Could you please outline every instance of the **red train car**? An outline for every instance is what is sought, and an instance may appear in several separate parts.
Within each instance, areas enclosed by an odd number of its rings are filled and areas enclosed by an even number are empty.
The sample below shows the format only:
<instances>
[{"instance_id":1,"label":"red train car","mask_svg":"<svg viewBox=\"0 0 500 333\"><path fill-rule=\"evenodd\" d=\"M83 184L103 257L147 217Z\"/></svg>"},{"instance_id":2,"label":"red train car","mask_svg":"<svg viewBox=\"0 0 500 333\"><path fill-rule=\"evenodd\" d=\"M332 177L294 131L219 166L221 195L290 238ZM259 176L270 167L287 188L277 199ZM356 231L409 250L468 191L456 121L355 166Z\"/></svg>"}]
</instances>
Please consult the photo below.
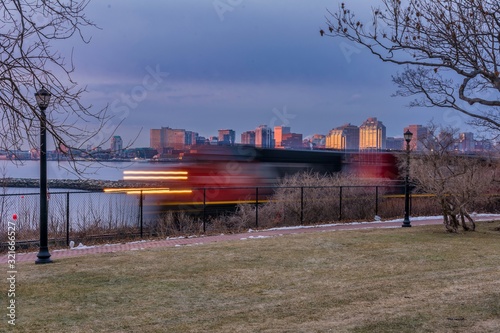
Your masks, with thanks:
<instances>
[{"instance_id":1,"label":"red train car","mask_svg":"<svg viewBox=\"0 0 500 333\"><path fill-rule=\"evenodd\" d=\"M373 153L287 150L269 149L261 149L245 146L202 146L183 155L179 162L171 163L148 163L142 167L124 171L124 180L136 184L140 183L144 186L134 188L130 193L142 193L145 205L151 209L160 211L169 207L185 210L207 205L232 205L266 200L274 192L272 188L280 177L302 171L310 171L325 174L339 172L346 172L365 178L375 178L394 179L398 178L397 157L391 153Z\"/></svg>"}]
</instances>

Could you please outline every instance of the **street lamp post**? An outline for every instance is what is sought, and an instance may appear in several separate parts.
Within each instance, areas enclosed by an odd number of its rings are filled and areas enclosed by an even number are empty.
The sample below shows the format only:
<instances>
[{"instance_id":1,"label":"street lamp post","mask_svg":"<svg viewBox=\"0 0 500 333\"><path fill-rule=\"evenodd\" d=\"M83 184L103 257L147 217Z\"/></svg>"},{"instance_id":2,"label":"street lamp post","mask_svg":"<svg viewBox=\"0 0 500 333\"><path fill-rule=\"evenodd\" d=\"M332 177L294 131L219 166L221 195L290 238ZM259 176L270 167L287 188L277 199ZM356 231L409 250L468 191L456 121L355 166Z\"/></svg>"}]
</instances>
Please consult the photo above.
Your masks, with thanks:
<instances>
[{"instance_id":1,"label":"street lamp post","mask_svg":"<svg viewBox=\"0 0 500 333\"><path fill-rule=\"evenodd\" d=\"M35 95L36 101L41 111L40 122L40 247L37 256L36 264L43 264L52 262L48 248L48 213L47 190L47 170L46 147L46 116L45 111L48 107L51 95L47 90L42 87Z\"/></svg>"},{"instance_id":2,"label":"street lamp post","mask_svg":"<svg viewBox=\"0 0 500 333\"><path fill-rule=\"evenodd\" d=\"M404 133L404 139L406 142L406 164L405 187L405 212L404 219L402 227L411 227L411 223L409 217L409 183L410 161L410 142L412 138L413 134L413 133L408 130Z\"/></svg>"}]
</instances>

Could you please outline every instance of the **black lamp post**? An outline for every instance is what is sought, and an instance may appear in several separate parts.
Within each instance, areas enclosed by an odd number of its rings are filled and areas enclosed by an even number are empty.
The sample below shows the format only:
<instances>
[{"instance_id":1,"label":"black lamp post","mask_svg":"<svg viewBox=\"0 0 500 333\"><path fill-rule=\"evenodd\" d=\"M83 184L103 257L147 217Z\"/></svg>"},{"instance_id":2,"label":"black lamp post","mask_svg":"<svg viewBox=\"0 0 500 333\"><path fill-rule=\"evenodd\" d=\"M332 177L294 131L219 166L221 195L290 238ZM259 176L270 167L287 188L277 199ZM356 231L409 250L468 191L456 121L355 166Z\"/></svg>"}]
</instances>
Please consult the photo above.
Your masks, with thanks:
<instances>
[{"instance_id":1,"label":"black lamp post","mask_svg":"<svg viewBox=\"0 0 500 333\"><path fill-rule=\"evenodd\" d=\"M46 148L46 118L45 111L48 107L51 95L47 90L42 87L35 95L36 101L41 111L40 124L40 247L37 256L36 264L43 264L52 262L48 248L48 213L47 190L47 171Z\"/></svg>"},{"instance_id":2,"label":"black lamp post","mask_svg":"<svg viewBox=\"0 0 500 333\"><path fill-rule=\"evenodd\" d=\"M404 133L404 139L406 142L406 152L407 156L406 164L405 187L405 212L404 219L402 227L411 227L411 223L409 217L409 183L410 161L410 142L412 138L413 134L413 133L408 130Z\"/></svg>"}]
</instances>

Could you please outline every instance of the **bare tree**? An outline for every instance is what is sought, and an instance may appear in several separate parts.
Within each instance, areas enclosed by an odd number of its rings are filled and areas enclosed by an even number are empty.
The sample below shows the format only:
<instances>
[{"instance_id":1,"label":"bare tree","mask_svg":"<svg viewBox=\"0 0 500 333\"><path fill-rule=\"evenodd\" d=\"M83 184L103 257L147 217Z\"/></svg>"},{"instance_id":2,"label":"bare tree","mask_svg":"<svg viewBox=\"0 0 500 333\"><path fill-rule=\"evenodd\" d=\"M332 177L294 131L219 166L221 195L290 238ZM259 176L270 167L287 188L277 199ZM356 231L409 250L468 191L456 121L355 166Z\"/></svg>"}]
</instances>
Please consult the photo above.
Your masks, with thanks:
<instances>
[{"instance_id":1,"label":"bare tree","mask_svg":"<svg viewBox=\"0 0 500 333\"><path fill-rule=\"evenodd\" d=\"M438 107L451 108L471 117L472 123L492 129L497 133L500 129L500 71L499 67L500 51L500 3L496 0L380 0L380 6L372 9L370 22L363 22L342 2L337 11L328 13L327 22L327 29L320 30L321 35L343 38L367 49L381 60L404 66L403 71L392 78L399 88L396 94L402 96L416 96L410 106Z\"/></svg>"},{"instance_id":2,"label":"bare tree","mask_svg":"<svg viewBox=\"0 0 500 333\"><path fill-rule=\"evenodd\" d=\"M55 147L64 148L69 153L82 147L109 121L105 108L96 110L90 105L84 105L81 98L86 88L79 87L72 77L75 68L70 57L68 58L54 46L59 46L65 42L75 42L74 38L87 43L91 41L83 35L84 28L96 26L86 17L84 12L90 0L77 1L49 0L0 0L0 108L1 114L0 149L8 151L19 149L24 145L28 144L30 148L38 146L37 136L40 131L41 112L36 103L34 93L43 87L53 95L46 116L46 129L54 141Z\"/></svg>"},{"instance_id":3,"label":"bare tree","mask_svg":"<svg viewBox=\"0 0 500 333\"><path fill-rule=\"evenodd\" d=\"M497 193L499 184L495 184L495 171L498 167L497 162L487 156L473 155L469 156L458 153L454 150L454 138L458 130L451 128L443 128L430 124L427 137L422 140L426 150L418 154L412 154L411 173L413 179L419 189L426 193L434 194L441 207L446 231L457 232L460 226L465 230L475 230L475 224L470 212L477 210L477 206L488 200L490 194Z\"/></svg>"}]
</instances>

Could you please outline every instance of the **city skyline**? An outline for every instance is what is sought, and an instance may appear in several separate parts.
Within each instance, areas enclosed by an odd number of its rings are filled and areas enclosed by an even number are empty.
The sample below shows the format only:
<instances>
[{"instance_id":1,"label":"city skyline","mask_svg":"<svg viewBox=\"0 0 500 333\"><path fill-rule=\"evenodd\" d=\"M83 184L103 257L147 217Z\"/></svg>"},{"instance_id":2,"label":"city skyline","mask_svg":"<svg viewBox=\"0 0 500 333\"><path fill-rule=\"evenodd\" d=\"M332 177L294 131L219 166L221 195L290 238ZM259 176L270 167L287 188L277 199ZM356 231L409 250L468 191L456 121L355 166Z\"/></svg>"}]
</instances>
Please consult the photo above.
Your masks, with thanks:
<instances>
[{"instance_id":1,"label":"city skyline","mask_svg":"<svg viewBox=\"0 0 500 333\"><path fill-rule=\"evenodd\" d=\"M242 136L249 132L254 132L264 129L264 128L275 132L278 127L283 130L278 135L274 134L273 139L278 138L277 145L279 147L283 135L290 134L304 134L297 131L292 131L292 127L282 125L271 127L266 126L268 125L261 124L253 128L249 128L240 133L237 132L231 128L218 129L216 134L215 130L211 135L207 136L199 135L201 137L210 141L210 139L217 139L221 142L221 132L225 132L232 131L232 139L231 143L243 143L249 144L243 141ZM155 147L160 141L160 131L163 129L168 129L174 131L182 131L199 134L198 130L191 128L173 128L169 126L161 126L161 129L150 129L150 143L149 147ZM304 141L309 140L315 136L321 135L325 137L325 138L333 131L344 126L350 125L354 127L359 128L368 122L373 121L383 124L381 120L376 117L368 117L358 126L351 123L347 123L340 126L333 127L331 130L326 133L322 133L316 132L308 136L303 136ZM394 137L398 138L402 138L404 132L401 132L401 135ZM384 125L384 140L386 130ZM421 125L408 125L411 126L423 126ZM156 144L151 143L154 141L157 142ZM404 127L405 131L408 127ZM155 136L154 140L151 138ZM234 138L240 138L239 140Z\"/></svg>"},{"instance_id":2,"label":"city skyline","mask_svg":"<svg viewBox=\"0 0 500 333\"><path fill-rule=\"evenodd\" d=\"M236 140L236 132L231 129L219 129L218 134L208 137L199 136L197 132L181 128L162 127L158 129L150 129L149 144L142 146L124 146L122 137L118 134L113 136L107 145L95 147L88 145L86 150L76 150L72 152L74 157L86 157L102 159L136 157L149 159L155 156L175 156L183 151L187 151L199 145L250 145L263 148L292 149L312 149L372 151L405 150L406 145L403 136L386 136L386 128L382 121L374 117L369 117L359 126L348 123L334 128L327 134L321 134L317 133L303 139L302 133L293 133L290 126L277 126L270 128L265 125L260 125L253 130L242 132L240 141ZM456 132L454 138L454 149L464 152L493 151L498 151L498 143L493 140L477 137L471 132ZM418 124L411 124L404 127L404 132L410 131L413 135L410 144L410 150L422 151L426 149L424 142L429 132L428 127ZM8 159L12 157L23 159L30 159L37 158L39 152L35 149L11 151L13 155L9 157L6 151L0 152L1 159ZM59 149L52 149L48 151L51 159L64 159L64 155Z\"/></svg>"},{"instance_id":3,"label":"city skyline","mask_svg":"<svg viewBox=\"0 0 500 333\"><path fill-rule=\"evenodd\" d=\"M233 143L242 143L241 135L248 132L255 132L255 130L261 127L269 127L263 123L252 128L249 127L240 133L231 127L227 128L221 128L212 130L208 136L202 135L200 133L197 129L183 126L176 128L168 126L160 126L160 128L166 128L174 130L183 130L194 133L206 139L215 138L220 138L220 131L233 131L234 139ZM383 120L376 117L368 117L359 124L357 125L349 122L335 126L325 133L313 132L309 135L303 136L304 140L310 139L312 136L321 135L328 136L331 132L336 131L345 126L352 126L358 128L368 121L372 119L381 123L386 124ZM401 129L399 135L389 135L385 134L385 138L403 138L403 134L408 130L418 131L417 128L421 127L426 128L426 124L405 124ZM305 134L297 131L290 132L292 128L291 126L278 125L268 128L273 129L277 127L282 127L288 131L282 134ZM461 133L476 133L469 131L458 131ZM155 129L151 128L148 133ZM384 133L387 133L387 127ZM147 140L150 141L150 135ZM391 133L395 133L394 129Z\"/></svg>"},{"instance_id":4,"label":"city skyline","mask_svg":"<svg viewBox=\"0 0 500 333\"><path fill-rule=\"evenodd\" d=\"M170 155L182 150L188 149L193 146L202 144L217 145L230 145L241 144L264 148L299 149L325 148L335 150L404 150L406 146L403 135L394 137L386 135L387 129L381 120L375 117L369 117L359 126L348 123L334 128L326 134L318 133L304 139L302 133L293 133L290 126L276 126L272 129L266 125L259 125L255 129L242 132L239 141L235 141L236 133L233 129L219 129L218 134L207 137L199 136L197 132L178 128L162 127L158 129L150 129L150 147L158 151L159 155ZM472 132L460 132L456 138L457 149L461 151L473 151L477 149L482 150L486 141L481 139L477 140ZM428 127L418 124L411 124L403 128L404 132L410 131L413 135L410 145L410 150L425 150L422 140L426 139L428 132ZM487 140L490 146L494 145L492 141ZM479 146L475 147L476 142Z\"/></svg>"},{"instance_id":5,"label":"city skyline","mask_svg":"<svg viewBox=\"0 0 500 333\"><path fill-rule=\"evenodd\" d=\"M366 51L339 39L320 38L319 29L325 25L328 8L335 9L338 4L329 0L320 0L313 2L248 0L228 1L224 0L168 2L153 0L145 4L130 0L90 1L86 14L100 29L87 30L83 33L91 39L90 44L60 42L62 52L74 54L75 80L89 90L81 102L98 108L108 106L110 115L115 117L103 131L102 137L113 137L114 126L121 125L115 132L122 134L124 145L147 146L149 141L149 129L162 122L174 128L190 126L203 136L213 135L217 128L231 128L239 133L245 132L248 124L273 126L280 125L289 126L306 137L318 133L326 134L336 125L350 122L359 123L373 115L386 120L387 136L401 135L399 129L408 124L425 124L431 120L469 131L464 117L454 112L440 109L409 109L410 98L390 97L397 90L390 77L398 72L398 67L380 62ZM368 19L371 9L369 3L354 4L354 9Z\"/></svg>"}]
</instances>

